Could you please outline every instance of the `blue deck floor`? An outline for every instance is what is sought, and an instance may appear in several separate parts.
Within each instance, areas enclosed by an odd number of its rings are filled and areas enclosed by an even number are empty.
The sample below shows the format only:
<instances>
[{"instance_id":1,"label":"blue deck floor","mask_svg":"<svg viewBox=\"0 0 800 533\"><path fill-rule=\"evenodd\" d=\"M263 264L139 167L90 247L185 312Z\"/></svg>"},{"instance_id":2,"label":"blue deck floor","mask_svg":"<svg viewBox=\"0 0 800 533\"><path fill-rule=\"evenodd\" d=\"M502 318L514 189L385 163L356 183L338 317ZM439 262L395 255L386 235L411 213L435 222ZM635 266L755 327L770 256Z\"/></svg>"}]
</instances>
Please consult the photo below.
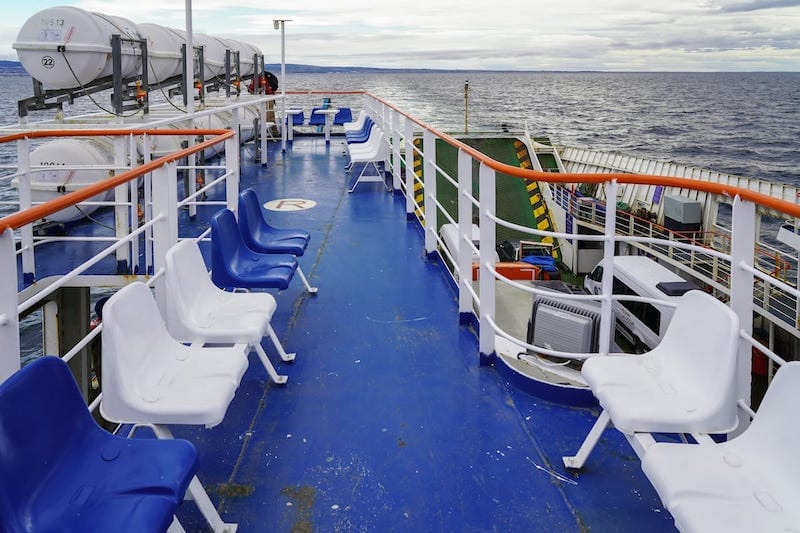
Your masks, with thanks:
<instances>
[{"instance_id":1,"label":"blue deck floor","mask_svg":"<svg viewBox=\"0 0 800 533\"><path fill-rule=\"evenodd\" d=\"M313 238L301 265L320 293L312 297L303 292L299 279L276 297L279 307L272 323L289 351L297 351L296 363L275 365L290 378L285 388L271 385L255 356L223 423L214 429L175 428L175 434L193 440L200 452L201 477L225 520L239 522L241 531L671 531L673 522L642 473L635 455L621 435L610 429L581 474L568 473L561 464L560 456L575 451L598 413L594 410L564 407L538 399L509 386L492 367L479 366L477 341L473 332L459 324L456 297L438 262L425 259L420 227L406 220L402 198L385 192L380 184L363 184L348 195L342 141L336 138L328 148L320 138L298 138L284 156L271 144L268 168L244 163L241 186L254 186L262 199L303 198L318 202L313 210L269 214L277 226L308 228ZM179 515L188 531L202 530L192 503L185 503Z\"/></svg>"}]
</instances>

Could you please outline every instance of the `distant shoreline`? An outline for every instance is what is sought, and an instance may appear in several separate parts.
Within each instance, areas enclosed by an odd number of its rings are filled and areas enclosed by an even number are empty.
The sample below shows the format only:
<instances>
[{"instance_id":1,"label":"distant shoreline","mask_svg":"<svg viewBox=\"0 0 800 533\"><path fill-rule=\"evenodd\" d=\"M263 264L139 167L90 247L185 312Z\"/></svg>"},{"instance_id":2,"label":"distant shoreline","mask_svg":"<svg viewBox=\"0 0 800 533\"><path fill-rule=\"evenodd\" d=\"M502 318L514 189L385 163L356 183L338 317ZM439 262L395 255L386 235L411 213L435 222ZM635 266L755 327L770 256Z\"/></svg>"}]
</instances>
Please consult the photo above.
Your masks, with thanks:
<instances>
[{"instance_id":1,"label":"distant shoreline","mask_svg":"<svg viewBox=\"0 0 800 533\"><path fill-rule=\"evenodd\" d=\"M619 71L585 70L576 71L570 70L490 70L468 69L441 69L407 68L358 67L346 66L323 66L300 64L285 64L286 73L293 74L319 74L342 73L376 73L393 74L402 73L425 74L458 73L519 74L530 73L553 74L658 74L662 73L677 74L714 74L725 73L748 74L755 73L762 74L773 73L794 74L798 71ZM0 60L0 75L27 75L26 71L18 61ZM278 74L281 68L281 64L271 63L265 65L265 70Z\"/></svg>"},{"instance_id":2,"label":"distant shoreline","mask_svg":"<svg viewBox=\"0 0 800 533\"><path fill-rule=\"evenodd\" d=\"M0 75L27 75L27 73L23 67L20 62L14 61L0 60Z\"/></svg>"},{"instance_id":3,"label":"distant shoreline","mask_svg":"<svg viewBox=\"0 0 800 533\"><path fill-rule=\"evenodd\" d=\"M517 73L548 72L552 73L563 72L600 72L598 71L549 71L533 70L529 71L521 70L486 70L464 69L441 69L407 68L358 67L348 66L322 66L302 64L285 64L285 71L290 74L319 74L342 73L461 73L485 72L490 73ZM0 60L0 75L23 75L28 74L19 61ZM281 65L275 63L265 64L265 70L276 74L280 72Z\"/></svg>"}]
</instances>

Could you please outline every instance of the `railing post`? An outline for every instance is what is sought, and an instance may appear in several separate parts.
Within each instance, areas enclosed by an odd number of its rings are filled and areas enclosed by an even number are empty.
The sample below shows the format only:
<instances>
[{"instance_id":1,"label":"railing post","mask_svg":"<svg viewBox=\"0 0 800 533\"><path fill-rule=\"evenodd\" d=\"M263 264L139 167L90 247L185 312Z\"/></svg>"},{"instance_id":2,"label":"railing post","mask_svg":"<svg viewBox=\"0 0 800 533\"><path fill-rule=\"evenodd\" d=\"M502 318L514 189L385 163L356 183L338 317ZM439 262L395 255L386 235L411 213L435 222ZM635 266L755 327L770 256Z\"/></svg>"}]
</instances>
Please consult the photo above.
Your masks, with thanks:
<instances>
[{"instance_id":1,"label":"railing post","mask_svg":"<svg viewBox=\"0 0 800 533\"><path fill-rule=\"evenodd\" d=\"M163 217L153 227L154 270L156 274L160 270L166 268L166 253L177 241L178 237L177 182L177 166L175 162L171 162L153 171L153 209L154 217ZM155 283L155 293L161 312L165 317L165 279L162 275Z\"/></svg>"},{"instance_id":2,"label":"railing post","mask_svg":"<svg viewBox=\"0 0 800 533\"><path fill-rule=\"evenodd\" d=\"M436 139L432 132L426 129L423 135L423 207L422 205L425 228L425 247L426 253L429 257L435 253L437 245L436 237L436 233L438 225L438 209L436 205L437 185L436 154Z\"/></svg>"},{"instance_id":3,"label":"railing post","mask_svg":"<svg viewBox=\"0 0 800 533\"><path fill-rule=\"evenodd\" d=\"M18 182L19 207L20 211L30 208L32 203L31 194L30 149L30 143L27 137L17 141L17 156L19 177ZM35 279L35 259L33 243L33 225L30 224L20 228L20 232L22 251L22 263L23 283L28 284L33 283Z\"/></svg>"},{"instance_id":4,"label":"railing post","mask_svg":"<svg viewBox=\"0 0 800 533\"><path fill-rule=\"evenodd\" d=\"M391 126L391 110L385 105L381 102L381 127L382 131L386 132L390 130ZM390 140L390 136L387 136L387 140Z\"/></svg>"},{"instance_id":5,"label":"railing post","mask_svg":"<svg viewBox=\"0 0 800 533\"><path fill-rule=\"evenodd\" d=\"M60 349L58 316L59 312L57 300L49 300L43 305L41 310L42 316L42 348L43 354L54 355L63 355Z\"/></svg>"},{"instance_id":6,"label":"railing post","mask_svg":"<svg viewBox=\"0 0 800 533\"><path fill-rule=\"evenodd\" d=\"M152 194L152 173L148 173L143 176L143 199L144 219L149 222L153 217ZM153 271L153 256L152 249L153 231L151 226L145 232L145 265L144 274L151 274ZM145 163L151 161L151 156L150 135L144 134L142 139L143 153L143 158Z\"/></svg>"},{"instance_id":7,"label":"railing post","mask_svg":"<svg viewBox=\"0 0 800 533\"><path fill-rule=\"evenodd\" d=\"M479 273L480 319L479 338L480 360L481 365L493 364L496 358L495 349L495 332L486 319L495 319L495 276L488 270L487 263L494 264L494 259L496 247L496 237L495 222L489 217L495 215L496 209L495 171L481 162L479 174L480 208L480 247L479 251L480 265Z\"/></svg>"},{"instance_id":8,"label":"railing post","mask_svg":"<svg viewBox=\"0 0 800 533\"><path fill-rule=\"evenodd\" d=\"M385 136L384 142L387 143L388 147L386 151L386 158L384 162L384 169L388 169L392 171L392 152L391 121L391 112L388 107L381 103L380 104L380 114L378 117L379 125ZM374 106L376 101L372 100Z\"/></svg>"},{"instance_id":9,"label":"railing post","mask_svg":"<svg viewBox=\"0 0 800 533\"><path fill-rule=\"evenodd\" d=\"M195 190L195 186L197 175L197 170L198 154L194 153L186 157L186 166L190 167L183 171L183 197L188 197ZM186 144L189 148L195 145L197 140L197 135L189 135L186 140ZM192 221L196 216L196 206L188 205L188 215ZM197 125L196 118L189 118L189 129L196 129ZM203 92L201 89L201 96Z\"/></svg>"},{"instance_id":10,"label":"railing post","mask_svg":"<svg viewBox=\"0 0 800 533\"><path fill-rule=\"evenodd\" d=\"M229 176L226 180L226 200L228 209L236 213L238 208L239 180L240 165L239 164L239 139L238 133L231 138L225 140L225 156L226 172Z\"/></svg>"},{"instance_id":11,"label":"railing post","mask_svg":"<svg viewBox=\"0 0 800 533\"><path fill-rule=\"evenodd\" d=\"M231 130L236 132L237 136L241 134L240 123L241 125L240 113L241 107L236 107L231 110Z\"/></svg>"},{"instance_id":12,"label":"railing post","mask_svg":"<svg viewBox=\"0 0 800 533\"><path fill-rule=\"evenodd\" d=\"M122 240L129 234L130 222L128 214L128 185L120 185L114 189L115 205L115 222L116 238ZM121 167L128 166L125 140L125 136L114 136L114 163L116 167ZM116 252L117 268L118 273L131 273L130 254L130 245L119 247Z\"/></svg>"},{"instance_id":13,"label":"railing post","mask_svg":"<svg viewBox=\"0 0 800 533\"><path fill-rule=\"evenodd\" d=\"M388 109L384 110L388 113L386 122L386 126L384 130L387 141L389 145L388 148L388 157L389 159L387 167L394 177L395 172L394 165L395 165L394 154L394 145L396 141L394 130L395 114L394 110L386 108Z\"/></svg>"},{"instance_id":14,"label":"railing post","mask_svg":"<svg viewBox=\"0 0 800 533\"><path fill-rule=\"evenodd\" d=\"M128 185L130 198L129 215L131 232L138 227L139 218L138 214L139 200L139 196L138 179L130 180ZM135 273L139 272L139 240L135 239L130 242L131 262L131 272ZM131 133L128 137L128 154L130 154L130 167L137 166L138 162L135 158L137 153L136 139Z\"/></svg>"},{"instance_id":15,"label":"railing post","mask_svg":"<svg viewBox=\"0 0 800 533\"><path fill-rule=\"evenodd\" d=\"M396 191L400 189L400 174L401 170L400 157L400 119L401 115L396 111L392 110L391 115L391 128L392 168L392 188Z\"/></svg>"},{"instance_id":16,"label":"railing post","mask_svg":"<svg viewBox=\"0 0 800 533\"><path fill-rule=\"evenodd\" d=\"M370 95L366 94L362 94L361 99L364 110L369 116L375 115L372 113L374 104L373 100ZM379 126L381 122L377 122Z\"/></svg>"},{"instance_id":17,"label":"railing post","mask_svg":"<svg viewBox=\"0 0 800 533\"><path fill-rule=\"evenodd\" d=\"M602 282L601 321L598 351L600 355L606 355L610 352L612 335L615 326L613 318L613 277L614 273L613 260L615 252L616 218L615 214L616 206L617 184L616 178L606 183L606 201L604 247L604 264Z\"/></svg>"},{"instance_id":18,"label":"railing post","mask_svg":"<svg viewBox=\"0 0 800 533\"><path fill-rule=\"evenodd\" d=\"M409 220L414 216L414 187L415 183L414 160L413 133L413 123L410 119L405 118L404 138L405 142L405 185L406 193L405 197L406 211L406 215Z\"/></svg>"},{"instance_id":19,"label":"railing post","mask_svg":"<svg viewBox=\"0 0 800 533\"><path fill-rule=\"evenodd\" d=\"M13 232L9 229L0 234L0 271L8 273L0 278L0 345L4 347L0 352L0 383L20 368L20 352L17 285L17 264Z\"/></svg>"},{"instance_id":20,"label":"railing post","mask_svg":"<svg viewBox=\"0 0 800 533\"><path fill-rule=\"evenodd\" d=\"M754 280L753 274L743 268L752 267L755 242L756 212L754 203L742 200L739 196L735 196L733 204L732 216L730 292L731 296L730 306L740 319L740 329L749 335L752 335ZM737 373L737 398L750 405L752 353L751 346L748 342L739 342ZM749 423L749 418L741 414L737 433L745 429Z\"/></svg>"},{"instance_id":21,"label":"railing post","mask_svg":"<svg viewBox=\"0 0 800 533\"><path fill-rule=\"evenodd\" d=\"M473 312L472 297L467 288L472 282L472 251L467 242L472 242L472 203L470 199L472 195L472 159L463 149L459 149L457 167L459 189L457 198L458 214L458 241L456 249L451 251L455 255L454 259L457 263L458 269L458 282L459 312L460 324L468 323Z\"/></svg>"},{"instance_id":22,"label":"railing post","mask_svg":"<svg viewBox=\"0 0 800 533\"><path fill-rule=\"evenodd\" d=\"M266 167L268 162L267 143L267 102L262 102L259 106L259 117L260 137L260 141L261 163L262 167ZM282 120L286 120L285 116Z\"/></svg>"}]
</instances>

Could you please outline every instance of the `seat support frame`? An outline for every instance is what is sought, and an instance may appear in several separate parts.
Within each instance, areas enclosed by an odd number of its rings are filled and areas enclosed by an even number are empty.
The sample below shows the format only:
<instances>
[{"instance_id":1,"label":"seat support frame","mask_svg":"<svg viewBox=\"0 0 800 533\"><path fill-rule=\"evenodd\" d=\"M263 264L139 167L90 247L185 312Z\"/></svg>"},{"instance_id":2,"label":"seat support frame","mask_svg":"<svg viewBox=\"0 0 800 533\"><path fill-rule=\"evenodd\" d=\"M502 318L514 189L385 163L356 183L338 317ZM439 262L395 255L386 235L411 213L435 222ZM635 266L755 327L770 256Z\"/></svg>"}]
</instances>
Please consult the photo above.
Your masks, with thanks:
<instances>
[{"instance_id":1,"label":"seat support frame","mask_svg":"<svg viewBox=\"0 0 800 533\"><path fill-rule=\"evenodd\" d=\"M390 189L386 182L384 175L377 165L377 161L367 161L356 180L350 189L348 189L348 193L352 193L360 183L370 183L368 182L382 183L387 191L388 193ZM365 172L371 166L377 171L377 175L366 175Z\"/></svg>"},{"instance_id":2,"label":"seat support frame","mask_svg":"<svg viewBox=\"0 0 800 533\"><path fill-rule=\"evenodd\" d=\"M563 456L562 459L565 467L573 469L581 469L584 465L588 457L596 445L604 431L610 423L610 417L604 409L596 420L580 447L577 453L572 456Z\"/></svg>"}]
</instances>

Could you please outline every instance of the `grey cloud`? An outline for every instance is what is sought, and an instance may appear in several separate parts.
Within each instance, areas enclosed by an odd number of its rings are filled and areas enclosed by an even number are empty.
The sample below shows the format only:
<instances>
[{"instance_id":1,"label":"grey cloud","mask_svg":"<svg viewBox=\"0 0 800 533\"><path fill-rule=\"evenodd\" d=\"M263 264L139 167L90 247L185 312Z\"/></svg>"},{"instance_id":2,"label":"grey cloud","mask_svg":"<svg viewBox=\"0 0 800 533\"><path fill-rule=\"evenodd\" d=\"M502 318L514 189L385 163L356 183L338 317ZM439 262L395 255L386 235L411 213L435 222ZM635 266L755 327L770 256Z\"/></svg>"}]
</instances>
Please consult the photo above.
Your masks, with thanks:
<instances>
[{"instance_id":1,"label":"grey cloud","mask_svg":"<svg viewBox=\"0 0 800 533\"><path fill-rule=\"evenodd\" d=\"M701 34L689 35L658 40L644 40L638 41L624 39L614 40L609 47L619 50L681 50L687 52L704 52L759 49L776 49L784 50L797 49L800 45L800 30L768 34L739 32L735 34L719 35L705 35Z\"/></svg>"},{"instance_id":2,"label":"grey cloud","mask_svg":"<svg viewBox=\"0 0 800 533\"><path fill-rule=\"evenodd\" d=\"M737 12L748 12L766 9L800 6L800 0L746 0L742 1L736 1L719 5L719 11L728 13Z\"/></svg>"}]
</instances>

